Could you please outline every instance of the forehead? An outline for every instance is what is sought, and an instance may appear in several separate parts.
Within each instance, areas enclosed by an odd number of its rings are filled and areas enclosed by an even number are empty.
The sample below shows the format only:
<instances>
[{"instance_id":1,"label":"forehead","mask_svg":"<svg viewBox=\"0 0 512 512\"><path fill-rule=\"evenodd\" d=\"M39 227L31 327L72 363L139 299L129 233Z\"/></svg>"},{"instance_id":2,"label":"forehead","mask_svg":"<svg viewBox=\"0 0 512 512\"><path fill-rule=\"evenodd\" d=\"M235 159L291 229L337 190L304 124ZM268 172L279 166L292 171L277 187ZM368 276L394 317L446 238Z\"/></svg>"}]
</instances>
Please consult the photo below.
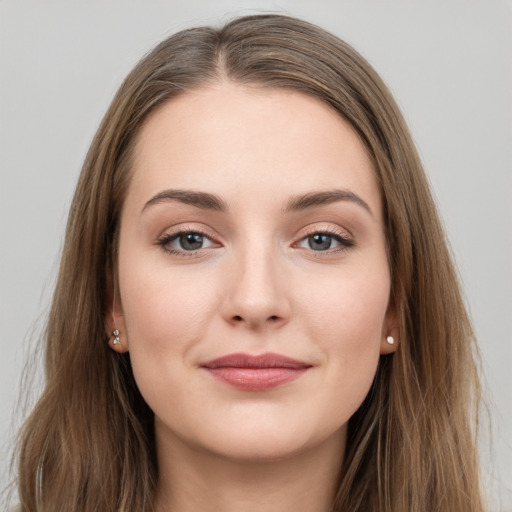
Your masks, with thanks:
<instances>
[{"instance_id":1,"label":"forehead","mask_svg":"<svg viewBox=\"0 0 512 512\"><path fill-rule=\"evenodd\" d=\"M273 197L277 200L319 189L344 188L361 194L378 212L380 208L380 196L369 156L355 131L333 108L316 98L297 91L280 89L248 87L230 83L222 83L210 87L188 92L168 102L153 113L142 127L138 136L133 161L133 174L128 199L142 202L161 189L176 188L203 190L223 196L228 196L228 200Z\"/></svg>"}]
</instances>

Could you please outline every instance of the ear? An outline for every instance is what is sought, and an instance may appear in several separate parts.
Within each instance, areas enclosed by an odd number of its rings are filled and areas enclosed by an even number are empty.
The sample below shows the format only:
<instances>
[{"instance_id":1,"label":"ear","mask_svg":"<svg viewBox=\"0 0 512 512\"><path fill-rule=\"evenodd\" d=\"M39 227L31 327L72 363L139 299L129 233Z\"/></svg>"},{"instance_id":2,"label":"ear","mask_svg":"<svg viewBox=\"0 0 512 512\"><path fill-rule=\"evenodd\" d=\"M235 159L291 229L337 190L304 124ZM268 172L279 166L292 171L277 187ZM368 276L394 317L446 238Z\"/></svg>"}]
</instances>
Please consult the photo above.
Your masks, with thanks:
<instances>
[{"instance_id":1,"label":"ear","mask_svg":"<svg viewBox=\"0 0 512 512\"><path fill-rule=\"evenodd\" d=\"M105 326L109 347L116 352L123 353L128 352L129 349L125 322L119 294L109 272L107 279L108 286L107 289L107 306L105 314Z\"/></svg>"},{"instance_id":2,"label":"ear","mask_svg":"<svg viewBox=\"0 0 512 512\"><path fill-rule=\"evenodd\" d=\"M399 345L399 324L395 306L390 301L383 325L383 330L381 336L380 354L382 355L394 353L397 349Z\"/></svg>"}]
</instances>

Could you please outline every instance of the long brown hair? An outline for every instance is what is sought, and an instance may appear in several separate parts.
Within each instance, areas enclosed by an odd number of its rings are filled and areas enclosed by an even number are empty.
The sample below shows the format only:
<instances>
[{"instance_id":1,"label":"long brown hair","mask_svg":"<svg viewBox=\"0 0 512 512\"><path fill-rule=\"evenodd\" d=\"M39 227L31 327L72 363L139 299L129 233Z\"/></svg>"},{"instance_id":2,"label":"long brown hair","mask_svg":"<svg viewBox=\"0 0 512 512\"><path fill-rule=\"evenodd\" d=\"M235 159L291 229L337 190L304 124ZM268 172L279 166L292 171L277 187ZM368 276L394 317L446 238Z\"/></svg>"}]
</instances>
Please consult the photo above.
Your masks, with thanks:
<instances>
[{"instance_id":1,"label":"long brown hair","mask_svg":"<svg viewBox=\"0 0 512 512\"><path fill-rule=\"evenodd\" d=\"M374 163L375 173L383 198L392 284L391 299L398 314L400 347L394 355L382 356L371 391L349 423L347 446L333 511L427 512L446 510L453 512L482 512L475 441L479 386L475 366L475 343L445 239L422 167L405 122L385 85L368 63L347 44L314 25L285 16L261 15L235 19L220 29L205 27L185 30L163 41L134 68L118 91L90 147L72 203L58 279L46 331L46 388L20 435L18 484L22 511L122 512L151 511L157 476L152 413L140 395L132 375L128 353L121 356L108 348L105 331L105 310L115 282L117 233L119 217L130 175L131 150L141 125L156 108L184 92L221 80L267 87L295 89L323 100L348 121L360 137Z\"/></svg>"}]
</instances>

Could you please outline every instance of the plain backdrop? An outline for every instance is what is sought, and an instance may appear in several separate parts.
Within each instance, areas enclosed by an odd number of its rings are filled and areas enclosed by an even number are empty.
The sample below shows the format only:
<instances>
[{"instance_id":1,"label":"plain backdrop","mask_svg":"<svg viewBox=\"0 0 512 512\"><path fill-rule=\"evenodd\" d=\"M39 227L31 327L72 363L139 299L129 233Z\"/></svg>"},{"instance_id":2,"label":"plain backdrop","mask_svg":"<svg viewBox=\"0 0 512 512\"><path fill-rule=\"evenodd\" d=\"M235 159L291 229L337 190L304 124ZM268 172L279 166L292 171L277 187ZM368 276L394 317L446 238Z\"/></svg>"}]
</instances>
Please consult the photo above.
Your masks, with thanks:
<instances>
[{"instance_id":1,"label":"plain backdrop","mask_svg":"<svg viewBox=\"0 0 512 512\"><path fill-rule=\"evenodd\" d=\"M406 117L431 182L464 284L466 297L480 342L493 443L489 444L485 417L483 422L482 449L485 484L495 511L512 512L512 41L512 4L510 0L313 0L277 1L183 0L0 0L0 475L0 488L8 484L8 464L14 433L23 416L23 409L16 406L23 365L33 345L34 333L41 329L51 294L71 195L85 154L101 118L119 84L138 59L156 43L173 32L196 24L219 24L237 15L273 11L298 16L323 26L349 42L371 62L392 90ZM36 357L36 375L40 375L40 357Z\"/></svg>"}]
</instances>

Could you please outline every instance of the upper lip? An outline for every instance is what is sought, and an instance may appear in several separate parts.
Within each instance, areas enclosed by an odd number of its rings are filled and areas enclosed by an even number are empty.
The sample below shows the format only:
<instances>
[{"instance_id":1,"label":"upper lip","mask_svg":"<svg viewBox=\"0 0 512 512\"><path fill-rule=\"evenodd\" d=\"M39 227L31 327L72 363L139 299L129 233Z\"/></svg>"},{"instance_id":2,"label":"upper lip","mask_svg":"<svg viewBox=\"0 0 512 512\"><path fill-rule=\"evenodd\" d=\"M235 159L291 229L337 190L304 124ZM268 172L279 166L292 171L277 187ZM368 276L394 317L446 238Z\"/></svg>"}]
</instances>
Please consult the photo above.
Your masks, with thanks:
<instances>
[{"instance_id":1,"label":"upper lip","mask_svg":"<svg viewBox=\"0 0 512 512\"><path fill-rule=\"evenodd\" d=\"M312 365L280 354L268 353L257 355L253 355L241 353L233 353L202 363L200 366L205 368L212 369L229 367L234 368L249 368L253 369L274 368L303 369L311 367Z\"/></svg>"}]
</instances>

